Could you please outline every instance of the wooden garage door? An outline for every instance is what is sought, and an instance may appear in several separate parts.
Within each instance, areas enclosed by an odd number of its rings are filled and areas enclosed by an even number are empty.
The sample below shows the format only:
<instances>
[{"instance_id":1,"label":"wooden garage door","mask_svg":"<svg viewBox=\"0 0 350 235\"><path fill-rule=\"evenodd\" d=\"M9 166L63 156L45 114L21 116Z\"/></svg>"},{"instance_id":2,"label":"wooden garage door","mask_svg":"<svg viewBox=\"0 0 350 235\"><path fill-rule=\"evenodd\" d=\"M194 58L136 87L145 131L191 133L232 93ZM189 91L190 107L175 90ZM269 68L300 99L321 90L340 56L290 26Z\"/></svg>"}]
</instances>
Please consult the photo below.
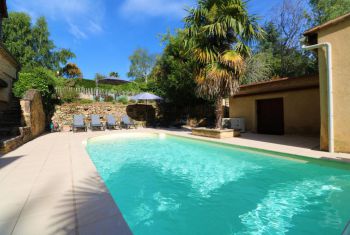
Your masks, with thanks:
<instances>
[{"instance_id":1,"label":"wooden garage door","mask_svg":"<svg viewBox=\"0 0 350 235\"><path fill-rule=\"evenodd\" d=\"M257 100L257 121L258 133L265 134L279 135L283 135L284 133L284 115L283 98L277 98L275 99Z\"/></svg>"}]
</instances>

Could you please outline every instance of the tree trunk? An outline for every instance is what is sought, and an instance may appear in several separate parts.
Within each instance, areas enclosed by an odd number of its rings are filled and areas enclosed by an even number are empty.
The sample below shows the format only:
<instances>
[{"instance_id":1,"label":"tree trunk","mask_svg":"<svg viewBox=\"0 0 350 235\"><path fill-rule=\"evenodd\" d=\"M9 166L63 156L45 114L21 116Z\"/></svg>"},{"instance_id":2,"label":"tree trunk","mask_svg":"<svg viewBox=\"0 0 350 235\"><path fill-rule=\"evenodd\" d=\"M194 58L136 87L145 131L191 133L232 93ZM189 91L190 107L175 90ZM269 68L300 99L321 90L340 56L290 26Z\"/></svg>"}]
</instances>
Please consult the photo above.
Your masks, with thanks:
<instances>
[{"instance_id":1,"label":"tree trunk","mask_svg":"<svg viewBox=\"0 0 350 235\"><path fill-rule=\"evenodd\" d=\"M222 102L223 98L220 96L219 96L216 101L215 106L216 104L216 128L218 129L222 129L222 123L223 111L223 107Z\"/></svg>"}]
</instances>

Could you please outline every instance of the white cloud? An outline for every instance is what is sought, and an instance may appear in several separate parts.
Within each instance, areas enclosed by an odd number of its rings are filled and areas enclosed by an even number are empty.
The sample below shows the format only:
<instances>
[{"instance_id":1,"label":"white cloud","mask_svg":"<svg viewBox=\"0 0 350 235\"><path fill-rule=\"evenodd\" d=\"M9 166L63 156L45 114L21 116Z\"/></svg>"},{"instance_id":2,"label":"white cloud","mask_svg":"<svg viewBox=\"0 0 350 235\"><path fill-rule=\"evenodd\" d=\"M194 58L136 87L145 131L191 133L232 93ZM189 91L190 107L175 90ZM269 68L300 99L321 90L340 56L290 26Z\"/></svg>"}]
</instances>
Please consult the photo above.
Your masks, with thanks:
<instances>
[{"instance_id":1,"label":"white cloud","mask_svg":"<svg viewBox=\"0 0 350 235\"><path fill-rule=\"evenodd\" d=\"M9 9L15 11L24 11L31 15L33 19L34 19L40 16L44 16L52 20L58 21L62 21L68 25L67 29L75 38L80 39L87 38L89 34L96 34L102 32L102 23L105 12L104 0L24 0L13 0L9 2Z\"/></svg>"},{"instance_id":2,"label":"white cloud","mask_svg":"<svg viewBox=\"0 0 350 235\"><path fill-rule=\"evenodd\" d=\"M136 17L145 16L158 17L179 18L184 17L186 14L185 8L194 2L191 0L125 0L121 6L121 10L124 15L131 18Z\"/></svg>"}]
</instances>

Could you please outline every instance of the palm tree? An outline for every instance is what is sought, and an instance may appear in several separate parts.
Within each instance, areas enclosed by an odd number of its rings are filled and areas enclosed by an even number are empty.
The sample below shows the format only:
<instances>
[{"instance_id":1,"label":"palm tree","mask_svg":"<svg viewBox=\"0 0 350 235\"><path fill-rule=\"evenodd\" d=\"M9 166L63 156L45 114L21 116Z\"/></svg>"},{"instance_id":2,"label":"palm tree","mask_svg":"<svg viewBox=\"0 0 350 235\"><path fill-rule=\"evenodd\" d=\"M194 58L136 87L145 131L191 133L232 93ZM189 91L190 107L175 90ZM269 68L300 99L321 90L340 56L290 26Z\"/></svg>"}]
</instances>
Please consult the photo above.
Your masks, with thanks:
<instances>
[{"instance_id":1,"label":"palm tree","mask_svg":"<svg viewBox=\"0 0 350 235\"><path fill-rule=\"evenodd\" d=\"M262 37L262 29L258 26L257 17L248 15L246 2L241 0L199 0L197 7L190 9L189 14L185 19L186 44L192 57L197 61L196 77L195 77L198 87L198 93L201 97L215 100L216 110L216 128L222 128L221 120L223 115L222 102L223 98L234 95L239 90L239 81L240 77L244 71L245 65L244 61L250 54L250 50L249 45L256 39Z\"/></svg>"}]
</instances>

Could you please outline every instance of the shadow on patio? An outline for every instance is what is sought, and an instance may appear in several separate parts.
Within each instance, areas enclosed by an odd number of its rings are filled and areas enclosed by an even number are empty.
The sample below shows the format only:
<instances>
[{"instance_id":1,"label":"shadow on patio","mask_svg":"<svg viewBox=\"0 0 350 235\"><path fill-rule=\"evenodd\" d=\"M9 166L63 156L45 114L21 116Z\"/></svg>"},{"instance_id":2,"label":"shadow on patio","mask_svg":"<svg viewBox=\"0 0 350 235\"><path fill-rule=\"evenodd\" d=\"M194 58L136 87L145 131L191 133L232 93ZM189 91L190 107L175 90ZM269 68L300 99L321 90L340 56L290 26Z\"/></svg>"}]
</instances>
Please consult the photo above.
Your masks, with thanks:
<instances>
[{"instance_id":1,"label":"shadow on patio","mask_svg":"<svg viewBox=\"0 0 350 235\"><path fill-rule=\"evenodd\" d=\"M318 137L310 136L287 135L269 135L250 133L242 133L241 137L239 137L240 139L247 140L255 141L259 142L263 142L271 144L284 145L295 147L310 149L315 150L319 150L320 146Z\"/></svg>"},{"instance_id":2,"label":"shadow on patio","mask_svg":"<svg viewBox=\"0 0 350 235\"><path fill-rule=\"evenodd\" d=\"M99 175L96 172L95 174L84 178L76 183L73 192L73 199L70 191L68 191L60 201L58 205L59 212L53 215L53 218L51 226L58 228L54 230L53 229L51 234L77 234L81 235L90 234L114 234L127 235L132 234L121 213L105 186ZM70 210L70 206L73 201L74 210ZM67 210L60 211L60 208L67 208ZM58 223L63 226L56 227Z\"/></svg>"},{"instance_id":3,"label":"shadow on patio","mask_svg":"<svg viewBox=\"0 0 350 235\"><path fill-rule=\"evenodd\" d=\"M0 156L0 169L1 169L14 162L19 159L23 157L24 156L16 156L6 157Z\"/></svg>"},{"instance_id":4,"label":"shadow on patio","mask_svg":"<svg viewBox=\"0 0 350 235\"><path fill-rule=\"evenodd\" d=\"M32 195L24 206L13 230L12 234L45 234L49 235L64 234L70 235L77 234L81 235L112 234L128 235L132 234L121 213L111 197L97 173L76 182L76 186L72 188L71 184L67 184L64 180L58 178L48 181L37 191L37 195ZM64 186L66 190L59 190Z\"/></svg>"}]
</instances>

